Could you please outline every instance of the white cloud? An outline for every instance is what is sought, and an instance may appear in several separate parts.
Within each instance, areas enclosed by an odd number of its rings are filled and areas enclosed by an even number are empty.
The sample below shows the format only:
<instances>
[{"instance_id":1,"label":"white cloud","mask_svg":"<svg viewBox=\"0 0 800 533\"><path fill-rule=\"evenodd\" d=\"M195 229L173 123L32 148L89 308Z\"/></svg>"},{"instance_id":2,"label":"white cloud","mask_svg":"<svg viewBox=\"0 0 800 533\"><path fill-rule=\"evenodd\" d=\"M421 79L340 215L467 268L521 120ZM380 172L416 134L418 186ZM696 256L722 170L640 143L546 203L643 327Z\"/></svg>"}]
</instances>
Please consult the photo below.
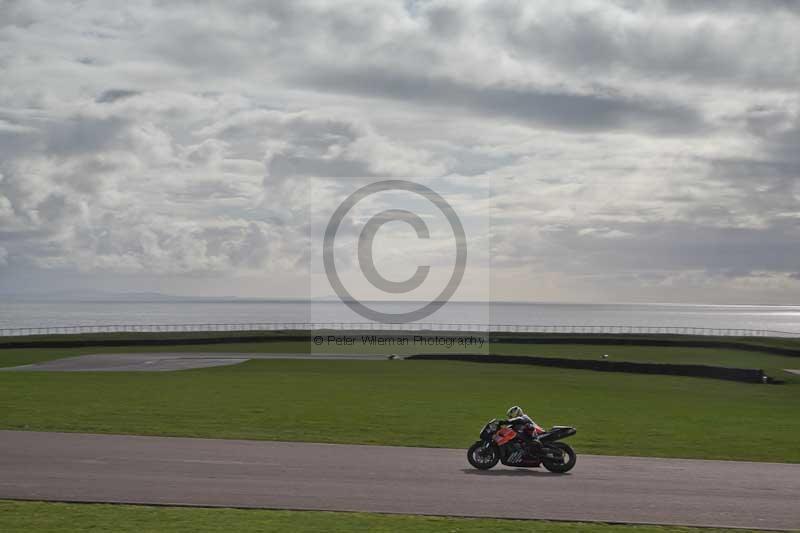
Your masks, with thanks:
<instances>
[{"instance_id":1,"label":"white cloud","mask_svg":"<svg viewBox=\"0 0 800 533\"><path fill-rule=\"evenodd\" d=\"M515 274L512 293L524 298L543 298L541 279L547 279L547 298L576 286L591 299L658 291L667 283L691 291L701 284L709 297L763 300L800 290L793 250L798 237L800 109L796 81L800 75L800 11L780 2L771 10L746 1L716 5L712 2L488 2L484 1L372 2L115 2L91 0L73 4L9 1L0 4L0 206L1 262L51 269L157 276L285 276L308 256L308 192L304 177L391 176L464 176L493 182L493 264L499 280L523 267L531 282Z\"/></svg>"}]
</instances>

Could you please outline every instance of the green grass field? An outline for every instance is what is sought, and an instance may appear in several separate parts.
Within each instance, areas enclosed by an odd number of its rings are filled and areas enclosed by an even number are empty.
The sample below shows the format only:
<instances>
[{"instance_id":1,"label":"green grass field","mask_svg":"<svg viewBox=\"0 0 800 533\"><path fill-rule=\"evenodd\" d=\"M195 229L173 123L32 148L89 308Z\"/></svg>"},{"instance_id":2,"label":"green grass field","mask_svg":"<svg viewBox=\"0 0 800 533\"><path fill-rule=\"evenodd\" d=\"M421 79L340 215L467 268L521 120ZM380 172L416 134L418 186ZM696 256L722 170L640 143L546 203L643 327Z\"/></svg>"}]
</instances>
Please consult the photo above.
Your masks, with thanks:
<instances>
[{"instance_id":1,"label":"green grass field","mask_svg":"<svg viewBox=\"0 0 800 533\"><path fill-rule=\"evenodd\" d=\"M800 377L783 371L787 368L800 368L800 357L722 348L675 347L619 345L543 344L527 345L506 343L493 343L487 346L492 354L529 355L586 359L600 359L603 354L608 354L610 361L698 364L762 369L771 377L800 384ZM436 348L420 349L365 345L359 342L352 346L325 345L317 347L308 342L292 341L275 342L208 344L168 346L146 346L6 349L0 351L0 367L21 365L84 354L99 353L162 352L166 351L183 352L314 353L372 353L388 355L392 353L407 354L424 352L429 353L486 353L487 348L467 350Z\"/></svg>"},{"instance_id":2,"label":"green grass field","mask_svg":"<svg viewBox=\"0 0 800 533\"><path fill-rule=\"evenodd\" d=\"M746 533L746 530L621 525L515 520L453 518L337 512L223 509L118 505L0 501L0 530L12 532L56 533L94 531L137 532L243 532L317 532L324 531L333 533L370 532L421 532L474 533L488 531L518 531L524 533L685 533Z\"/></svg>"},{"instance_id":3,"label":"green grass field","mask_svg":"<svg viewBox=\"0 0 800 533\"><path fill-rule=\"evenodd\" d=\"M141 532L249 532L373 532L433 532L464 533L505 530L526 533L729 533L737 532L744 533L748 530L623 525L517 520L454 518L339 512L222 509L117 505L0 501L0 526L4 531L53 533L90 531Z\"/></svg>"},{"instance_id":4,"label":"green grass field","mask_svg":"<svg viewBox=\"0 0 800 533\"><path fill-rule=\"evenodd\" d=\"M161 373L38 373L30 372L0 373L0 428L19 429L376 444L467 448L486 419L502 415L508 406L519 402L543 425L571 424L580 430L571 440L580 453L800 462L797 440L800 435L800 396L797 385L767 386L695 378L607 373L550 368L435 361L317 361L261 360L228 367ZM757 434L757 442L746 435Z\"/></svg>"}]
</instances>

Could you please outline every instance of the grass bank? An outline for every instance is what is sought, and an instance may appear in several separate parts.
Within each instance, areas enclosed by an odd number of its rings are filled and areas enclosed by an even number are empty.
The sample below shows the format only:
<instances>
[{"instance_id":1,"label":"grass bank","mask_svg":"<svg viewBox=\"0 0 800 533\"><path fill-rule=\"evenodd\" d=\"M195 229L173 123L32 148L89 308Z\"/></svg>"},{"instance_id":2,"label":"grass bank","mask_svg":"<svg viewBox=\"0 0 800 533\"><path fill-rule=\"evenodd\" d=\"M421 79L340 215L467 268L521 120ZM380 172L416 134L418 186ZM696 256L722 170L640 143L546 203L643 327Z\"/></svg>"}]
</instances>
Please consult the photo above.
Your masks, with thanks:
<instances>
[{"instance_id":1,"label":"grass bank","mask_svg":"<svg viewBox=\"0 0 800 533\"><path fill-rule=\"evenodd\" d=\"M423 533L446 532L473 533L488 531L518 531L522 533L704 533L742 533L746 530L618 525L560 522L454 518L338 512L221 509L119 505L0 501L0 526L4 531L48 533L79 532L87 531L144 532L154 531L171 533L186 532L313 532L419 532Z\"/></svg>"}]
</instances>

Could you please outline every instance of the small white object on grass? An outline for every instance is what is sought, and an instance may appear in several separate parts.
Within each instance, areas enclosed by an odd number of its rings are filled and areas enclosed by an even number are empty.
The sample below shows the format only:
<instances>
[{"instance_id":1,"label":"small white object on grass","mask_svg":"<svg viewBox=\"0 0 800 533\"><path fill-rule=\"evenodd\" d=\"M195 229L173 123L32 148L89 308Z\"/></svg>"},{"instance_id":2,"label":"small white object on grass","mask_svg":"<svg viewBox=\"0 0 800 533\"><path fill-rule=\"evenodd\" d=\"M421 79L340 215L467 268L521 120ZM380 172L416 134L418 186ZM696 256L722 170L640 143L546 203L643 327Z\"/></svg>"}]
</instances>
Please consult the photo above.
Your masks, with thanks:
<instances>
[{"instance_id":1,"label":"small white object on grass","mask_svg":"<svg viewBox=\"0 0 800 533\"><path fill-rule=\"evenodd\" d=\"M607 359L609 357L608 354L604 354L602 357L603 359Z\"/></svg>"}]
</instances>

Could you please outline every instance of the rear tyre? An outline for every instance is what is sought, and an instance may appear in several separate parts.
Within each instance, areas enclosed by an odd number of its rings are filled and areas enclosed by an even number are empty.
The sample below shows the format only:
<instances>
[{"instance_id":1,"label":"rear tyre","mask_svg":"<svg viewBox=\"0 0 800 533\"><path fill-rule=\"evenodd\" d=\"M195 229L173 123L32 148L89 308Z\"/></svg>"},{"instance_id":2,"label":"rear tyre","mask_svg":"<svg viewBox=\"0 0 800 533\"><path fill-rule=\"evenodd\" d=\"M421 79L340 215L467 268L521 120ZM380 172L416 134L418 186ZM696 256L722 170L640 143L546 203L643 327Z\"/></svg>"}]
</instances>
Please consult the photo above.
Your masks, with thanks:
<instances>
[{"instance_id":1,"label":"rear tyre","mask_svg":"<svg viewBox=\"0 0 800 533\"><path fill-rule=\"evenodd\" d=\"M499 455L495 446L484 447L484 443L481 441L476 441L468 450L467 455L469 463L474 467L481 470L487 470L495 466L499 460Z\"/></svg>"},{"instance_id":2,"label":"rear tyre","mask_svg":"<svg viewBox=\"0 0 800 533\"><path fill-rule=\"evenodd\" d=\"M573 449L565 443L561 442L556 442L549 445L549 447L556 448L562 451L563 456L562 460L545 459L541 460L545 468L551 472L558 473L565 473L571 470L575 466L577 457Z\"/></svg>"}]
</instances>

